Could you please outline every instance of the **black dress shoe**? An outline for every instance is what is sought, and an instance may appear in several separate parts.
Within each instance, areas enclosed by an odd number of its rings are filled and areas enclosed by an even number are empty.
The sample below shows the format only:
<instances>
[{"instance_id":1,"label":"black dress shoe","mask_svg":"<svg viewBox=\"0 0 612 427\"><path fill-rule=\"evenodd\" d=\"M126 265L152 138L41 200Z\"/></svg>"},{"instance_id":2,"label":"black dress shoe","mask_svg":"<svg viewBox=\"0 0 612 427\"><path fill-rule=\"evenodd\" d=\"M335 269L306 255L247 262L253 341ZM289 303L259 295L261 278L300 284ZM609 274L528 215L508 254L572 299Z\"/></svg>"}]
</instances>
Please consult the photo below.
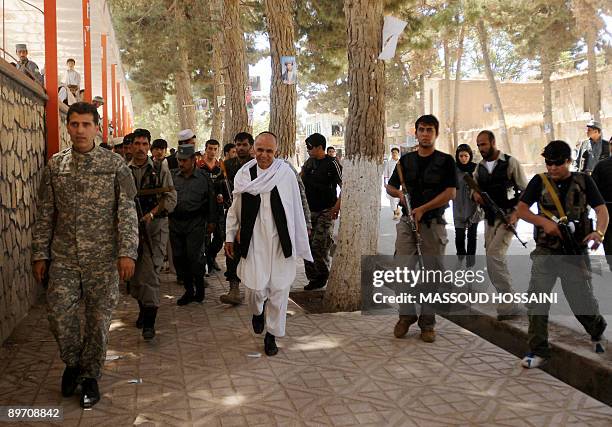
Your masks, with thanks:
<instances>
[{"instance_id":1,"label":"black dress shoe","mask_svg":"<svg viewBox=\"0 0 612 427\"><path fill-rule=\"evenodd\" d=\"M259 315L253 315L252 318L252 322L253 330L256 334L260 334L263 332L265 325L265 308L267 301L266 299L263 306L262 313Z\"/></svg>"},{"instance_id":2,"label":"black dress shoe","mask_svg":"<svg viewBox=\"0 0 612 427\"><path fill-rule=\"evenodd\" d=\"M194 297L193 294L189 293L186 292L182 297L177 300L177 305L179 306L183 306L188 304L194 301Z\"/></svg>"},{"instance_id":3,"label":"black dress shoe","mask_svg":"<svg viewBox=\"0 0 612 427\"><path fill-rule=\"evenodd\" d=\"M275 341L275 336L269 333L266 333L264 340L264 349L267 356L273 356L277 354L278 352L278 348Z\"/></svg>"},{"instance_id":4,"label":"black dress shoe","mask_svg":"<svg viewBox=\"0 0 612 427\"><path fill-rule=\"evenodd\" d=\"M326 285L326 280L312 280L304 288L304 290L310 291L308 290L314 290L322 288Z\"/></svg>"},{"instance_id":5,"label":"black dress shoe","mask_svg":"<svg viewBox=\"0 0 612 427\"><path fill-rule=\"evenodd\" d=\"M80 374L80 367L76 366L72 367L71 366L67 366L64 371L62 378L61 390L64 397L69 397L73 395L75 391L78 384L78 378Z\"/></svg>"},{"instance_id":6,"label":"black dress shoe","mask_svg":"<svg viewBox=\"0 0 612 427\"><path fill-rule=\"evenodd\" d=\"M85 409L93 407L100 399L100 395L98 386L96 378L85 378L82 383L81 387L82 389L81 393L80 406Z\"/></svg>"}]
</instances>

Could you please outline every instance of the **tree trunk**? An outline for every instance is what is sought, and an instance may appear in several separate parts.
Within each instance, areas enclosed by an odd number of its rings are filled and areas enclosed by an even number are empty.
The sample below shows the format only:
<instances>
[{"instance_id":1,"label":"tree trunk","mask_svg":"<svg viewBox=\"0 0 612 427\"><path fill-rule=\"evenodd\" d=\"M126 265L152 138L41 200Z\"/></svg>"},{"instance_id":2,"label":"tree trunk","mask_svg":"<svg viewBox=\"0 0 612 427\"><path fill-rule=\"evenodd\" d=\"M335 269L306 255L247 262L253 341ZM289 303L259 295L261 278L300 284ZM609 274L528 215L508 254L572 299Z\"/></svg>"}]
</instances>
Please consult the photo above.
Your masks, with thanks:
<instances>
[{"instance_id":1,"label":"tree trunk","mask_svg":"<svg viewBox=\"0 0 612 427\"><path fill-rule=\"evenodd\" d=\"M296 84L287 85L282 82L282 71L281 56L296 56L294 23L295 0L265 0L265 5L272 63L272 70L270 96L270 119L269 130L277 135L279 147L279 155L284 158L289 158L295 155L296 121L296 107L297 97Z\"/></svg>"},{"instance_id":2,"label":"tree trunk","mask_svg":"<svg viewBox=\"0 0 612 427\"><path fill-rule=\"evenodd\" d=\"M545 51L548 49L542 49L540 57L541 61L541 69L543 85L543 116L545 136L547 141L549 142L555 139L553 117L552 94L551 76L552 74L551 59L550 55Z\"/></svg>"},{"instance_id":3,"label":"tree trunk","mask_svg":"<svg viewBox=\"0 0 612 427\"><path fill-rule=\"evenodd\" d=\"M179 117L179 121L181 129L191 129L195 132L197 128L197 124L193 97L192 93L191 78L184 63L188 63L187 52L183 50L179 55L180 70L175 73L176 96L177 112Z\"/></svg>"},{"instance_id":4,"label":"tree trunk","mask_svg":"<svg viewBox=\"0 0 612 427\"><path fill-rule=\"evenodd\" d=\"M336 251L324 300L325 309L332 311L353 311L361 308L361 255L376 255L378 239L380 200L380 181L384 148L384 62L377 59L382 47L383 2L376 0L344 0L348 42L348 82L350 95L348 117L345 138L346 156L344 160L341 220Z\"/></svg>"},{"instance_id":5,"label":"tree trunk","mask_svg":"<svg viewBox=\"0 0 612 427\"><path fill-rule=\"evenodd\" d=\"M502 142L503 142L506 153L511 154L512 152L510 145L505 117L501 100L495 79L495 75L491 63L488 46L488 39L483 19L477 22L477 31L482 51L485 70L489 84L490 91L493 96L498 116L498 125L500 129Z\"/></svg>"},{"instance_id":6,"label":"tree trunk","mask_svg":"<svg viewBox=\"0 0 612 427\"><path fill-rule=\"evenodd\" d=\"M224 0L223 17L224 56L228 87L226 85L226 103L225 108L230 109L231 121L225 123L229 134L233 138L237 133L242 132L250 131L245 99L245 91L248 84L248 72L246 60L246 47L241 23L239 10L240 6L240 0Z\"/></svg>"},{"instance_id":7,"label":"tree trunk","mask_svg":"<svg viewBox=\"0 0 612 427\"><path fill-rule=\"evenodd\" d=\"M197 130L197 122L191 82L189 59L188 54L187 43L183 35L178 35L178 69L175 73L176 106L181 129L192 129L195 133ZM180 28L185 18L183 9L178 2L175 8L175 21L177 28Z\"/></svg>"},{"instance_id":8,"label":"tree trunk","mask_svg":"<svg viewBox=\"0 0 612 427\"><path fill-rule=\"evenodd\" d=\"M419 117L425 114L425 78L424 74L420 74L419 76L418 85L418 90L420 94L420 96L418 104L418 115Z\"/></svg>"},{"instance_id":9,"label":"tree trunk","mask_svg":"<svg viewBox=\"0 0 612 427\"><path fill-rule=\"evenodd\" d=\"M216 32L212 35L212 46L213 50L212 55L213 83L213 101L208 105L211 105L212 111L212 122L210 139L221 141L222 137L223 115L223 111L221 107L218 103L218 97L224 96L225 94L223 79L222 46L222 38L220 33ZM224 145L231 141L223 140L222 143Z\"/></svg>"},{"instance_id":10,"label":"tree trunk","mask_svg":"<svg viewBox=\"0 0 612 427\"><path fill-rule=\"evenodd\" d=\"M597 40L597 29L590 24L586 26L586 30L585 39L587 46L588 74L588 90L589 110L594 120L599 121L601 120L600 114L599 89L597 75L597 60L595 51L595 47Z\"/></svg>"},{"instance_id":11,"label":"tree trunk","mask_svg":"<svg viewBox=\"0 0 612 427\"><path fill-rule=\"evenodd\" d=\"M444 91L444 114L440 118L442 121L442 131L444 135L443 140L446 141L446 148L450 151L452 144L450 138L449 132L451 128L451 111L452 107L451 102L451 91L450 72L451 66L450 49L448 39L445 35L443 42L444 70L444 79L443 83Z\"/></svg>"},{"instance_id":12,"label":"tree trunk","mask_svg":"<svg viewBox=\"0 0 612 427\"><path fill-rule=\"evenodd\" d=\"M464 49L465 28L465 24L461 26L459 37L459 43L457 53L457 58L455 75L454 90L453 115L452 122L453 146L453 152L455 152L459 144L458 127L459 106L460 96L461 74L463 53Z\"/></svg>"}]
</instances>

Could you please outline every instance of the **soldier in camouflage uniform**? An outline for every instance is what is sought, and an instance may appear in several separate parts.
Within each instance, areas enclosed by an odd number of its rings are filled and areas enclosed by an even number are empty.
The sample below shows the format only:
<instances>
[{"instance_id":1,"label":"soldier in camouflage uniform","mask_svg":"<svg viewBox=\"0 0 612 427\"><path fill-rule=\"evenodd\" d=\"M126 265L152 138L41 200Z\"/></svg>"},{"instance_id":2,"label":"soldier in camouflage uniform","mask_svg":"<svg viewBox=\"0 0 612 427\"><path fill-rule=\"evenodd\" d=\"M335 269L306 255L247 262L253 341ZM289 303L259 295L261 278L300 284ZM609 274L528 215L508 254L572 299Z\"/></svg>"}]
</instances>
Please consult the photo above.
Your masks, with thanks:
<instances>
[{"instance_id":1,"label":"soldier in camouflage uniform","mask_svg":"<svg viewBox=\"0 0 612 427\"><path fill-rule=\"evenodd\" d=\"M165 162L155 162L147 156L150 148L151 133L145 129L136 129L133 133L134 138L132 146L133 158L129 165L133 175L138 192L137 196L139 219L140 243L138 250L138 257L134 276L130 283L130 293L138 302L140 311L135 325L142 330L142 336L147 341L153 339L155 335L155 322L158 308L160 304L160 275L163 264L163 253L167 244L168 214L172 212L177 202L177 195L174 189L171 174Z\"/></svg>"},{"instance_id":2,"label":"soldier in camouflage uniform","mask_svg":"<svg viewBox=\"0 0 612 427\"><path fill-rule=\"evenodd\" d=\"M100 398L97 382L105 359L111 317L118 298L118 279L127 280L132 276L137 253L138 239L137 219L134 201L136 191L130 170L120 156L93 144L100 116L94 106L86 103L76 103L70 106L67 116L68 130L73 146L53 156L44 170L38 196L36 222L34 226L32 255L34 276L41 282L49 269L49 284L47 292L48 314L51 329L58 343L62 360L66 365L62 380L62 394L67 397L74 393L78 380L82 379L81 407L92 407ZM82 299L85 305L85 326L82 340L78 306Z\"/></svg>"},{"instance_id":3,"label":"soldier in camouflage uniform","mask_svg":"<svg viewBox=\"0 0 612 427\"><path fill-rule=\"evenodd\" d=\"M338 216L340 208L340 199L337 195L337 187L342 185L342 168L336 160L326 154L326 139L322 134L314 133L305 140L310 157L302 167L301 177L305 187L312 225L310 236L310 247L314 262L305 261L305 270L309 283L303 288L307 291L325 287L329 276L331 262L330 257L330 250L333 244L333 233L334 223Z\"/></svg>"}]
</instances>

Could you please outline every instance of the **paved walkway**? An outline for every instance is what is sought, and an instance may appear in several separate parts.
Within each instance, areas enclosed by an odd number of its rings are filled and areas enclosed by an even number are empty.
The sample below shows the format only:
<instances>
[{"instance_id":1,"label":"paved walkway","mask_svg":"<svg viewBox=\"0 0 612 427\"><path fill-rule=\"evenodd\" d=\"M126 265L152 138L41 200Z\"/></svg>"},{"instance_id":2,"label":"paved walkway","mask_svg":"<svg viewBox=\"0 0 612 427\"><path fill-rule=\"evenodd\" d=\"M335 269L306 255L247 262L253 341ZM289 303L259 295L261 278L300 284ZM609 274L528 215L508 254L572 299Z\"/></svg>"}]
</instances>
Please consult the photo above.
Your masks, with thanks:
<instances>
[{"instance_id":1,"label":"paved walkway","mask_svg":"<svg viewBox=\"0 0 612 427\"><path fill-rule=\"evenodd\" d=\"M612 409L539 370L527 371L519 366L519 359L445 320L439 319L437 343L421 343L416 330L411 330L407 338L399 340L392 337L393 316L362 316L356 313L307 315L291 304L286 337L279 340L280 353L269 359L263 352L262 336L255 336L250 327L250 317L245 306L235 309L218 303L218 297L226 287L220 276L211 279L205 302L178 308L175 304L183 289L164 275L162 306L158 322L158 335L153 343L145 343L134 325L137 305L127 295L121 299L114 317L106 366L101 383L102 401L91 410L83 412L78 405L78 397L63 399L58 388L63 368L42 307L36 306L0 351L0 405L62 405L66 416L63 425L123 426L128 425L198 426L343 425L445 426L450 425L550 426L567 425L608 426L612 424Z\"/></svg>"}]
</instances>

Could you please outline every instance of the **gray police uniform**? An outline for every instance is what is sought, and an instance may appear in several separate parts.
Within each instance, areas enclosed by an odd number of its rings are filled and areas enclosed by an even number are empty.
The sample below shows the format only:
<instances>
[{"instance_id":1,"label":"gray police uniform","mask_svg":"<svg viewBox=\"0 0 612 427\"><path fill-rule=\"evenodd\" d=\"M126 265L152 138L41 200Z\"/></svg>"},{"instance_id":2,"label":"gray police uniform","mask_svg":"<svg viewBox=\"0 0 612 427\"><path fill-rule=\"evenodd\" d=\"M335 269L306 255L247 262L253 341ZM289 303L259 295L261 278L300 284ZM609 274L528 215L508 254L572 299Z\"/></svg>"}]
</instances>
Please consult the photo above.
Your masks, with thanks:
<instances>
[{"instance_id":1,"label":"gray police uniform","mask_svg":"<svg viewBox=\"0 0 612 427\"><path fill-rule=\"evenodd\" d=\"M217 208L215 192L211 180L200 169L194 168L192 175L186 178L179 168L172 171L172 177L177 193L177 204L174 211L170 216L170 239L172 247L174 265L178 276L182 280L187 294L192 296L200 293L203 298L204 286L203 276L205 272L205 265L206 261L201 255L201 250L206 233L207 223L217 223Z\"/></svg>"},{"instance_id":2,"label":"gray police uniform","mask_svg":"<svg viewBox=\"0 0 612 427\"><path fill-rule=\"evenodd\" d=\"M138 252L138 257L134 276L130 282L130 294L141 303L143 307L159 307L160 301L159 297L160 281L159 275L163 264L164 253L167 242L168 214L173 211L177 200L176 190L172 189L171 191L153 195L137 195L142 211L142 215L146 215L157 206L160 206L158 213L152 221L146 226L148 237L140 236L140 242ZM153 190L163 188L173 188L173 181L169 170L165 162L155 165L150 157L143 166L137 166L132 161L129 165L134 178L137 190Z\"/></svg>"},{"instance_id":3,"label":"gray police uniform","mask_svg":"<svg viewBox=\"0 0 612 427\"><path fill-rule=\"evenodd\" d=\"M99 376L105 359L111 317L118 298L118 278L117 260L120 256L136 259L138 242L137 218L134 202L136 191L130 171L120 156L96 145L90 152L83 154L76 152L69 148L53 156L44 170L38 195L37 215L32 237L33 242L32 261L45 260L50 261L47 297L50 327L58 343L62 361L69 366L80 366L84 378L95 378ZM82 341L79 317L79 303L82 298L85 304L85 321L84 336Z\"/></svg>"},{"instance_id":4,"label":"gray police uniform","mask_svg":"<svg viewBox=\"0 0 612 427\"><path fill-rule=\"evenodd\" d=\"M40 72L38 65L34 62L28 59L24 62L19 61L16 65L17 69L32 78L36 81L42 85L44 82L43 76Z\"/></svg>"}]
</instances>

